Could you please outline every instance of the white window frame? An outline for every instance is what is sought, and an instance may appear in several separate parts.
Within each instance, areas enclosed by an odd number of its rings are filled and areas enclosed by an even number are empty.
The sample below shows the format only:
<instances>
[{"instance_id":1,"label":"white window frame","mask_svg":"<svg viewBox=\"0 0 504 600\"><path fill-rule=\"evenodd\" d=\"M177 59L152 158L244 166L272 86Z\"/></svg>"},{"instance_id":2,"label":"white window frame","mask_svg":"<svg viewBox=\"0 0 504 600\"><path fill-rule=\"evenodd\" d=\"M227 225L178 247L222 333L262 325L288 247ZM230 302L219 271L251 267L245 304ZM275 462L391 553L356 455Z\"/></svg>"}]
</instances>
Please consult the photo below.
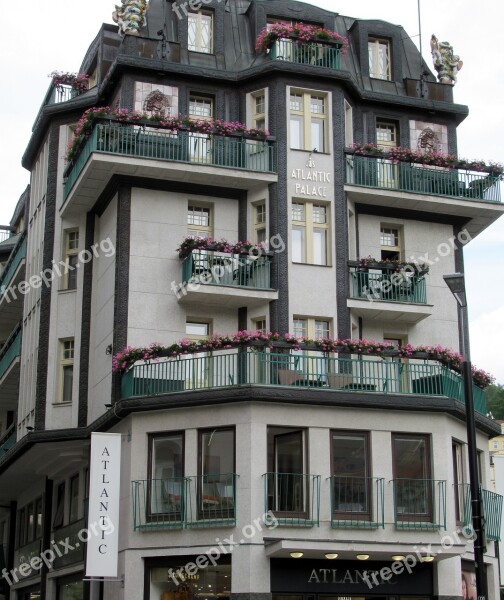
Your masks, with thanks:
<instances>
[{"instance_id":1,"label":"white window frame","mask_svg":"<svg viewBox=\"0 0 504 600\"><path fill-rule=\"evenodd\" d=\"M214 45L214 14L212 11L204 10L200 10L196 11L192 11L188 13L188 51L197 52L208 54L212 54ZM209 36L208 40L203 40L204 20L210 20ZM195 35L194 44L191 44L189 37L191 27L195 27Z\"/></svg>"},{"instance_id":2,"label":"white window frame","mask_svg":"<svg viewBox=\"0 0 504 600\"><path fill-rule=\"evenodd\" d=\"M193 237L198 237L209 238L213 237L213 207L209 205L199 203L195 201L189 200L187 211L187 226L188 234ZM191 222L191 218L199 213L208 215L208 224L206 225Z\"/></svg>"},{"instance_id":3,"label":"white window frame","mask_svg":"<svg viewBox=\"0 0 504 600\"><path fill-rule=\"evenodd\" d=\"M75 355L75 342L74 338L65 338L59 340L60 348L59 346L60 364L59 388L58 401L62 404L71 404L73 399L73 388L75 373L75 367L74 363ZM65 370L70 367L71 367L72 374L70 388L69 392L70 400L64 399L68 394L66 387Z\"/></svg>"},{"instance_id":4,"label":"white window frame","mask_svg":"<svg viewBox=\"0 0 504 600\"><path fill-rule=\"evenodd\" d=\"M289 122L288 131L290 148L296 150L314 151L322 153L329 152L330 145L328 140L330 95L325 91L308 90L296 88L289 88L287 101L288 105ZM322 144L319 140L313 139L313 124L320 121L322 128ZM312 99L323 100L323 112L319 112L313 111ZM300 136L299 143L295 143L292 125L294 123L299 123L299 130ZM299 98L295 106L293 103L293 98Z\"/></svg>"},{"instance_id":5,"label":"white window frame","mask_svg":"<svg viewBox=\"0 0 504 600\"><path fill-rule=\"evenodd\" d=\"M391 41L386 39L377 37L370 37L368 40L368 50L369 72L370 77L372 78L384 80L392 80L391 59Z\"/></svg>"},{"instance_id":6,"label":"white window frame","mask_svg":"<svg viewBox=\"0 0 504 600\"><path fill-rule=\"evenodd\" d=\"M353 127L353 108L351 104L346 100L344 100L344 113L345 117L344 121L345 125L345 129L344 133L345 139L345 147L350 147L354 144Z\"/></svg>"},{"instance_id":7,"label":"white window frame","mask_svg":"<svg viewBox=\"0 0 504 600\"><path fill-rule=\"evenodd\" d=\"M303 264L307 264L321 266L331 266L330 243L330 205L322 202L314 202L297 199L293 199L291 204L292 262ZM315 234L318 230L325 231L325 261L315 262L316 258L315 251ZM294 251L294 247L295 243L294 236L295 231L299 232L301 238L300 242L301 246L301 255L300 260L295 260ZM325 224L314 220L315 216L318 212L314 209L321 207L325 212ZM303 206L302 218L295 218L295 207L299 205Z\"/></svg>"},{"instance_id":8,"label":"white window frame","mask_svg":"<svg viewBox=\"0 0 504 600\"><path fill-rule=\"evenodd\" d=\"M79 247L79 228L72 228L63 230L63 259L64 263L68 262L69 267L64 271L61 290L69 291L77 290L77 277L78 271L76 267L78 261Z\"/></svg>"},{"instance_id":9,"label":"white window frame","mask_svg":"<svg viewBox=\"0 0 504 600\"><path fill-rule=\"evenodd\" d=\"M267 205L265 199L252 204L253 221L253 239L255 243L265 243L267 240Z\"/></svg>"}]
</instances>

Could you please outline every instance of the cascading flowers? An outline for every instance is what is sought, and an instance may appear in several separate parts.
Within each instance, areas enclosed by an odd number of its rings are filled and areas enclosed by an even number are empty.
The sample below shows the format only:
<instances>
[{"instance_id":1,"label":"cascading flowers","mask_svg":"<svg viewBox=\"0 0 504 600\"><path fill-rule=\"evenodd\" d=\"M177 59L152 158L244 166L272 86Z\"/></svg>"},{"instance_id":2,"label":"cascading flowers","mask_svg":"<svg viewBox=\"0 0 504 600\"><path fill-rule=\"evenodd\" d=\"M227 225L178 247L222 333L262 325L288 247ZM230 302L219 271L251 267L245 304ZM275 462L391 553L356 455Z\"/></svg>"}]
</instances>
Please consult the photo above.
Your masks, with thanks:
<instances>
[{"instance_id":1,"label":"cascading flowers","mask_svg":"<svg viewBox=\"0 0 504 600\"><path fill-rule=\"evenodd\" d=\"M77 73L53 71L47 76L51 77L53 85L60 87L64 85L68 85L74 90L80 93L88 90L90 76L84 73Z\"/></svg>"},{"instance_id":2,"label":"cascading flowers","mask_svg":"<svg viewBox=\"0 0 504 600\"><path fill-rule=\"evenodd\" d=\"M198 341L183 339L170 346L163 346L157 342L145 347L128 347L113 356L112 365L114 372L125 373L136 361L156 361L163 357L170 358L202 352L232 349L246 346L267 347L271 349L278 343L287 344L292 350L313 349L328 353L344 353L374 356L397 356L401 358L436 360L456 371L460 371L463 359L459 353L451 349L440 346L430 346L422 345L415 347L410 344L398 347L389 342L361 339L341 339L323 338L319 339L299 338L289 333L282 335L274 332L242 330L235 333L223 335L216 334ZM483 389L495 381L493 376L473 366L472 372L474 383Z\"/></svg>"},{"instance_id":3,"label":"cascading flowers","mask_svg":"<svg viewBox=\"0 0 504 600\"><path fill-rule=\"evenodd\" d=\"M261 30L256 40L256 51L264 54L267 50L276 40L281 39L295 38L298 44L302 44L322 42L335 42L339 44L341 49L341 54L345 53L349 45L347 38L335 32L319 26L305 24L301 22L292 24L283 22L268 25Z\"/></svg>"},{"instance_id":4,"label":"cascading flowers","mask_svg":"<svg viewBox=\"0 0 504 600\"><path fill-rule=\"evenodd\" d=\"M224 239L216 240L209 238L186 236L176 250L180 258L184 258L190 254L193 250L208 250L220 252L228 254L246 254L255 255L264 254L267 246L263 243L253 243L248 240L231 243Z\"/></svg>"}]
</instances>

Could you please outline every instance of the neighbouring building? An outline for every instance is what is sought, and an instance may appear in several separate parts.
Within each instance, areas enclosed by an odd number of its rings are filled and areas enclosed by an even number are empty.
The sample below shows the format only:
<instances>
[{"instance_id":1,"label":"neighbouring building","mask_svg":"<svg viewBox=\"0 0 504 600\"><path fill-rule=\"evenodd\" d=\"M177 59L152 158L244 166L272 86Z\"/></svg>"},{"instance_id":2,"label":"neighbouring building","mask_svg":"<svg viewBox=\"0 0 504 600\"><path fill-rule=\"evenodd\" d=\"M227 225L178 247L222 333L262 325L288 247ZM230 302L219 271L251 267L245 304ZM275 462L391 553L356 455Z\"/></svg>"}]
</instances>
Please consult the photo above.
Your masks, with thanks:
<instances>
[{"instance_id":1,"label":"neighbouring building","mask_svg":"<svg viewBox=\"0 0 504 600\"><path fill-rule=\"evenodd\" d=\"M232 0L170 5L163 0L133 0L116 7L115 24L103 24L76 74L54 74L22 160L32 176L10 223L0 233L0 597L25 600L182 600L463 599L474 599L474 557L466 529L471 521L465 405L457 354L462 323L443 275L463 271L463 246L502 215L499 166L457 161L457 127L468 115L468 107L453 102L454 63L445 63L447 47L434 48L440 84L402 27L378 20L358 20L292 0ZM91 433L121 433L118 575L106 581L85 581L87 515ZM486 528L485 574L489 600L499 598L498 553L502 497L491 489L488 443L501 429L487 414L483 389L489 378L479 371L474 378L475 419ZM54 551L54 561L33 561Z\"/></svg>"}]
</instances>

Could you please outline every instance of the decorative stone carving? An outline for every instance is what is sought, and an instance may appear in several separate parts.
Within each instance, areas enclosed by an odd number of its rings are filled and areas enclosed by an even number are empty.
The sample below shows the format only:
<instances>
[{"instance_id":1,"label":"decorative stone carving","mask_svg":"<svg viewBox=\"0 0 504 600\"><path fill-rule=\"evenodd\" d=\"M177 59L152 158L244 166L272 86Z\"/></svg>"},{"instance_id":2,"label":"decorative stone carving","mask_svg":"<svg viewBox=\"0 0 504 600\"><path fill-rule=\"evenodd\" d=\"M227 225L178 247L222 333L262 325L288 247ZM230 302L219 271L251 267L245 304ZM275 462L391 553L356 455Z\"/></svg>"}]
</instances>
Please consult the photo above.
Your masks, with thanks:
<instances>
[{"instance_id":1,"label":"decorative stone carving","mask_svg":"<svg viewBox=\"0 0 504 600\"><path fill-rule=\"evenodd\" d=\"M113 20L119 25L119 34L122 35L128 34L133 35L139 35L140 29L146 25L146 21L145 14L148 8L146 0L121 0L121 6L115 5L116 10L112 14Z\"/></svg>"},{"instance_id":2,"label":"decorative stone carving","mask_svg":"<svg viewBox=\"0 0 504 600\"><path fill-rule=\"evenodd\" d=\"M425 152L425 153L440 152L442 151L442 145L438 137L434 131L428 127L426 127L419 136L417 146L418 150Z\"/></svg>"},{"instance_id":3,"label":"decorative stone carving","mask_svg":"<svg viewBox=\"0 0 504 600\"><path fill-rule=\"evenodd\" d=\"M146 97L143 104L143 108L144 112L148 112L156 114L162 114L166 115L171 116L171 98L167 95L162 92L157 88Z\"/></svg>"},{"instance_id":4,"label":"decorative stone carving","mask_svg":"<svg viewBox=\"0 0 504 600\"><path fill-rule=\"evenodd\" d=\"M430 43L434 66L438 74L438 79L440 83L454 85L457 80L457 74L463 66L463 63L459 56L453 54L453 48L447 41L439 42L435 35L433 33Z\"/></svg>"}]
</instances>

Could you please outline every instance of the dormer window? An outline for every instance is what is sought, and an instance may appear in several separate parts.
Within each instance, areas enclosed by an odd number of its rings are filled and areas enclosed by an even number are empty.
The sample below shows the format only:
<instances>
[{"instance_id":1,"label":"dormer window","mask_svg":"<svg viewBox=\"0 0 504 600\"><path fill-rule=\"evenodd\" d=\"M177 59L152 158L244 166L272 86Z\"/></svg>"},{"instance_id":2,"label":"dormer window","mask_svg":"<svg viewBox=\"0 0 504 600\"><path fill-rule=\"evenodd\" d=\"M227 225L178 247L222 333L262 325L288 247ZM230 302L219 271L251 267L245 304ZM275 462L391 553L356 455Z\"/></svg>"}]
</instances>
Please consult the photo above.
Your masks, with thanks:
<instances>
[{"instance_id":1,"label":"dormer window","mask_svg":"<svg viewBox=\"0 0 504 600\"><path fill-rule=\"evenodd\" d=\"M191 51L205 53L213 53L213 12L199 10L201 11L188 13L188 49Z\"/></svg>"},{"instance_id":2,"label":"dormer window","mask_svg":"<svg viewBox=\"0 0 504 600\"><path fill-rule=\"evenodd\" d=\"M371 78L386 80L391 80L391 52L390 43L387 39L369 38L368 43L369 65L369 73Z\"/></svg>"}]
</instances>

